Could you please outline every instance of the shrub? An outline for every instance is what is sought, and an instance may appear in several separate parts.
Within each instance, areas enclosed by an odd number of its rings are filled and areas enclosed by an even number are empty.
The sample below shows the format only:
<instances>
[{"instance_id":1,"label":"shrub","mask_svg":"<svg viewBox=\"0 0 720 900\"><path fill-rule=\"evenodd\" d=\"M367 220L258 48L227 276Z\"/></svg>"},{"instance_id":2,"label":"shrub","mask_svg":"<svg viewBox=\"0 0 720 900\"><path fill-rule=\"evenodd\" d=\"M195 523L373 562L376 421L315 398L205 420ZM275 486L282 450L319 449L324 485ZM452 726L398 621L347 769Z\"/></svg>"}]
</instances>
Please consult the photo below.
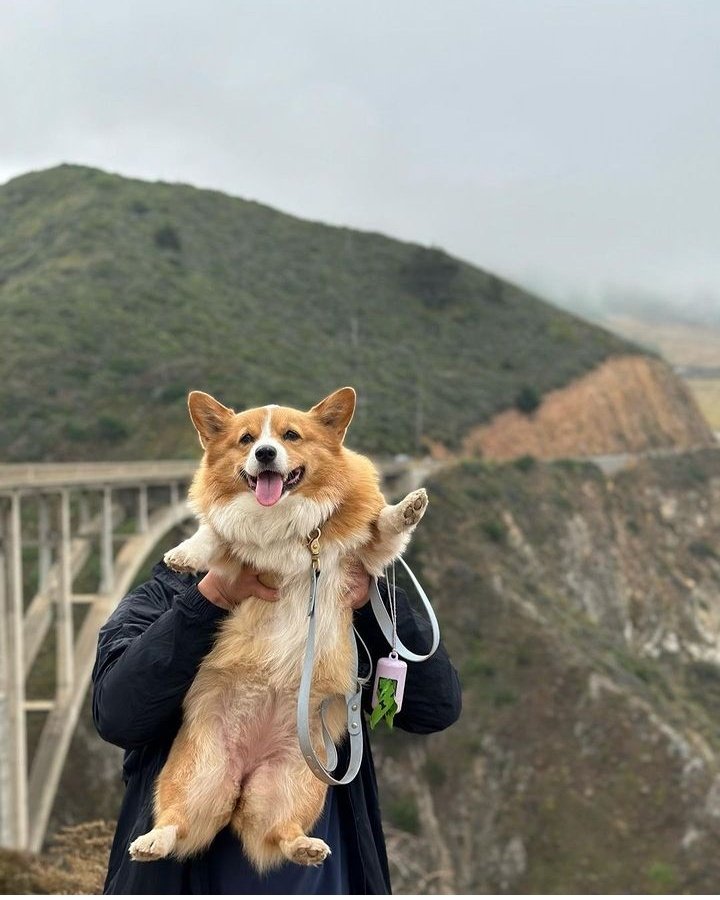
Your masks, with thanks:
<instances>
[{"instance_id":1,"label":"shrub","mask_svg":"<svg viewBox=\"0 0 720 900\"><path fill-rule=\"evenodd\" d=\"M523 472L527 472L535 468L537 461L534 456L527 454L515 460L514 464L517 469Z\"/></svg>"},{"instance_id":2,"label":"shrub","mask_svg":"<svg viewBox=\"0 0 720 900\"><path fill-rule=\"evenodd\" d=\"M179 253L182 248L181 240L177 231L171 225L166 225L156 230L154 237L156 246L164 250L168 250Z\"/></svg>"},{"instance_id":3,"label":"shrub","mask_svg":"<svg viewBox=\"0 0 720 900\"><path fill-rule=\"evenodd\" d=\"M482 529L490 540L496 543L503 543L507 535L507 528L504 523L499 520L490 520L483 523Z\"/></svg>"},{"instance_id":4,"label":"shrub","mask_svg":"<svg viewBox=\"0 0 720 900\"><path fill-rule=\"evenodd\" d=\"M388 808L388 817L392 824L404 831L414 834L419 834L420 830L419 812L415 801L413 797L408 795L404 795L390 804Z\"/></svg>"},{"instance_id":5,"label":"shrub","mask_svg":"<svg viewBox=\"0 0 720 900\"><path fill-rule=\"evenodd\" d=\"M677 875L674 868L671 864L662 862L654 862L648 867L647 874L650 880L661 893L670 893L672 888L676 885L677 879Z\"/></svg>"},{"instance_id":6,"label":"shrub","mask_svg":"<svg viewBox=\"0 0 720 900\"><path fill-rule=\"evenodd\" d=\"M433 309L443 308L449 302L451 289L460 269L459 264L440 249L419 247L415 252L410 262L403 270L406 282L411 291L422 299L426 306Z\"/></svg>"},{"instance_id":7,"label":"shrub","mask_svg":"<svg viewBox=\"0 0 720 900\"><path fill-rule=\"evenodd\" d=\"M125 439L129 435L129 430L124 422L110 415L102 415L98 418L96 431L98 438L104 441L117 441Z\"/></svg>"},{"instance_id":8,"label":"shrub","mask_svg":"<svg viewBox=\"0 0 720 900\"><path fill-rule=\"evenodd\" d=\"M434 787L439 787L443 785L447 778L447 772L445 766L438 760L431 757L428 757L423 768L425 776L429 784Z\"/></svg>"},{"instance_id":9,"label":"shrub","mask_svg":"<svg viewBox=\"0 0 720 900\"><path fill-rule=\"evenodd\" d=\"M541 396L535 387L525 385L520 390L516 396L514 404L517 409L526 415L530 415L538 409L541 403Z\"/></svg>"},{"instance_id":10,"label":"shrub","mask_svg":"<svg viewBox=\"0 0 720 900\"><path fill-rule=\"evenodd\" d=\"M689 543L688 548L691 554L701 559L709 559L707 558L717 559L718 555L715 549L705 541L701 540Z\"/></svg>"}]
</instances>

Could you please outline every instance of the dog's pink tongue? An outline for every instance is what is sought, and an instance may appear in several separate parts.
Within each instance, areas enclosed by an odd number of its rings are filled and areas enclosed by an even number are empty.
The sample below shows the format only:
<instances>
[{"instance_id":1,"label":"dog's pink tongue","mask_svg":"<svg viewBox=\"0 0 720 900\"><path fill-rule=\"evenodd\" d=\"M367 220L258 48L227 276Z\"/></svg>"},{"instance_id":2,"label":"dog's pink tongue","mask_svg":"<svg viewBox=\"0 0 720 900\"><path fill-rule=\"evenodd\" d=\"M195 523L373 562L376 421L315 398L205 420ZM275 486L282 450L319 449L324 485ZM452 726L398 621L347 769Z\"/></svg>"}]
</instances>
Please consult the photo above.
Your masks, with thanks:
<instances>
[{"instance_id":1,"label":"dog's pink tongue","mask_svg":"<svg viewBox=\"0 0 720 900\"><path fill-rule=\"evenodd\" d=\"M259 473L255 492L258 502L265 506L272 506L278 501L282 494L283 483L283 479L280 473L269 471Z\"/></svg>"}]
</instances>

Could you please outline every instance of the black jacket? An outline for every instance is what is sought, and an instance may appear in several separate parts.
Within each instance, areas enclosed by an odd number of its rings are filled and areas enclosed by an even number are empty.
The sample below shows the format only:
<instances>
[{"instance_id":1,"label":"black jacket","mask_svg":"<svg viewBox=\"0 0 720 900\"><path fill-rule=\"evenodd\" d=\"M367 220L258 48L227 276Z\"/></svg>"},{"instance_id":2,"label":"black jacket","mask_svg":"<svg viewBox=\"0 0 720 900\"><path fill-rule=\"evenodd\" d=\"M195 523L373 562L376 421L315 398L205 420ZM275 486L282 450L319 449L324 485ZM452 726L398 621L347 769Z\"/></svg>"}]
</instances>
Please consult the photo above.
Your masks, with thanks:
<instances>
[{"instance_id":1,"label":"black jacket","mask_svg":"<svg viewBox=\"0 0 720 900\"><path fill-rule=\"evenodd\" d=\"M172 860L134 864L127 853L130 842L152 828L152 790L181 722L183 700L200 663L214 641L217 624L228 613L207 601L196 587L198 578L175 573L160 562L154 569L152 578L125 597L100 631L93 675L93 717L100 736L125 750L123 777L126 789L110 857L105 894L207 893L201 858L193 861L191 878L189 865ZM391 892L372 756L364 722L365 752L359 774L348 787L336 788L343 825L349 836L351 893L365 894ZM409 665L403 709L395 718L397 726L411 732L428 733L446 728L458 718L461 706L458 676L441 644L430 661ZM429 628L411 609L405 596L398 590L398 633L406 644L419 652L429 646ZM389 650L368 604L355 614L356 626L375 661ZM365 690L364 706L370 708L370 690ZM387 599L381 582L381 594Z\"/></svg>"}]
</instances>

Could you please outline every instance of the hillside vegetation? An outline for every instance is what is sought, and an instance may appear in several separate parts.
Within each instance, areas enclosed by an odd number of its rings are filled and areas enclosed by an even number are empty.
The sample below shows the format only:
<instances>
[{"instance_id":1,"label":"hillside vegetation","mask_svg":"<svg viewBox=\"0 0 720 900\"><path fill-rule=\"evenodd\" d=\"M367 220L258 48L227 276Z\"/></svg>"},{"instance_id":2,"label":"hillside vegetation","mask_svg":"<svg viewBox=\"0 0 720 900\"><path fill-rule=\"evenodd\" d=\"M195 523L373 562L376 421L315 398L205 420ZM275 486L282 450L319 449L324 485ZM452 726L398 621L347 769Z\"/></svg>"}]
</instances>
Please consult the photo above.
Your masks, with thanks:
<instances>
[{"instance_id":1,"label":"hillside vegetation","mask_svg":"<svg viewBox=\"0 0 720 900\"><path fill-rule=\"evenodd\" d=\"M0 405L0 445L4 460L176 457L192 455L198 448L184 408L187 389L203 388L238 408L275 402L305 407L346 382L359 389L360 404L352 434L356 447L375 452L415 452L430 440L455 448L470 428L512 405L537 404L544 393L590 370L610 355L634 351L630 344L547 304L511 284L434 249L395 241L380 235L302 221L261 205L186 186L136 181L73 165L19 177L0 187Z\"/></svg>"}]
</instances>

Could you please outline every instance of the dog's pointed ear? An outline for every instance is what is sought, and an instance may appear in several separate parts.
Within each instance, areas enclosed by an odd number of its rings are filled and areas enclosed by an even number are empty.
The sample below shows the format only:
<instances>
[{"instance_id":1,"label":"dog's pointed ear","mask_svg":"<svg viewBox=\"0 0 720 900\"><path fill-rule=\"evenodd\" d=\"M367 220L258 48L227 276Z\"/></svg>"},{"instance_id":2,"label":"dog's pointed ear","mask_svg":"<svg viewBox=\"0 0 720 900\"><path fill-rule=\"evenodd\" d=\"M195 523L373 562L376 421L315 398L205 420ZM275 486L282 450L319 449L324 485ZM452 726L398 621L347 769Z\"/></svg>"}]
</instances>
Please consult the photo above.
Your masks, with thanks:
<instances>
[{"instance_id":1,"label":"dog's pointed ear","mask_svg":"<svg viewBox=\"0 0 720 900\"><path fill-rule=\"evenodd\" d=\"M331 394L314 406L310 411L323 425L331 430L337 437L339 442L343 441L347 429L352 419L356 403L356 391L351 387L344 387Z\"/></svg>"},{"instance_id":2,"label":"dog's pointed ear","mask_svg":"<svg viewBox=\"0 0 720 900\"><path fill-rule=\"evenodd\" d=\"M210 395L201 391L192 391L188 396L188 406L191 419L198 433L201 446L205 448L209 442L220 435L234 415L234 411L221 404Z\"/></svg>"}]
</instances>

